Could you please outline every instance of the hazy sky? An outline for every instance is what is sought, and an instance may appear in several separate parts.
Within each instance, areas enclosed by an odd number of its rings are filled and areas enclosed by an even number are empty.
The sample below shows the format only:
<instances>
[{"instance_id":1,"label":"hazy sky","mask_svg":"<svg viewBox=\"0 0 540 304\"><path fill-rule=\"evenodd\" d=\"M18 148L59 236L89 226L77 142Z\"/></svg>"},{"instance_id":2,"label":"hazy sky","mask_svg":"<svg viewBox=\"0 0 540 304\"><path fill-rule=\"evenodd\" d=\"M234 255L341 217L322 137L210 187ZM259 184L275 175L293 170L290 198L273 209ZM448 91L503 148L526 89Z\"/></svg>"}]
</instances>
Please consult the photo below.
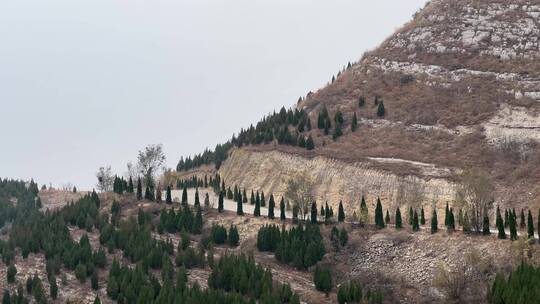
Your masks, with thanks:
<instances>
[{"instance_id":1,"label":"hazy sky","mask_svg":"<svg viewBox=\"0 0 540 304\"><path fill-rule=\"evenodd\" d=\"M195 0L191 1L167 0L18 0L0 2L0 135L0 176L27 179L32 177L40 183L59 185L70 182L82 189L91 189L95 183L95 173L100 165L111 165L117 173L124 174L126 162L136 158L137 151L152 143L163 143L169 167L174 167L180 156L199 152L227 139L241 128L255 122L274 109L293 105L299 97L322 86L347 62L358 60L364 51L374 48L425 4L425 0L382 0L374 1L352 0L321 1L309 0Z\"/></svg>"}]
</instances>

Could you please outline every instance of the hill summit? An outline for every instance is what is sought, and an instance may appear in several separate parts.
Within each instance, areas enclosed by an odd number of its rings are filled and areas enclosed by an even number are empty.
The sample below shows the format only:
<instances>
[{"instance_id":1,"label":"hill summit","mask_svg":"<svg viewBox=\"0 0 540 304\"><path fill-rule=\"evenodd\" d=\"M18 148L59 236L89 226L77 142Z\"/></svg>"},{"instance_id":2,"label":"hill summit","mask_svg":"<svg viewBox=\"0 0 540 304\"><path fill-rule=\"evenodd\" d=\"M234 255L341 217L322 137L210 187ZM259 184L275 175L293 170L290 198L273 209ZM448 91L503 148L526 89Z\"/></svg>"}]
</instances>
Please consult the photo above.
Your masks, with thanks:
<instances>
[{"instance_id":1,"label":"hill summit","mask_svg":"<svg viewBox=\"0 0 540 304\"><path fill-rule=\"evenodd\" d=\"M540 116L540 84L539 41L540 1L452 0L435 0L428 3L410 21L375 49L363 55L358 62L350 64L333 77L327 86L300 99L293 109L270 115L254 127L244 130L228 144L218 147L225 161L217 167L206 165L189 168L179 167L180 176L211 174L217 170L228 184L283 196L289 179L304 175L313 181L313 192L318 201L327 201L335 208L341 199L349 210L356 210L360 195L366 195L372 205L377 196L394 206L435 203L440 208L447 202L456 202L461 175L472 171L485 173L493 184L496 202L509 207L539 207L537 186L540 175ZM211 157L199 164L209 163Z\"/></svg>"}]
</instances>

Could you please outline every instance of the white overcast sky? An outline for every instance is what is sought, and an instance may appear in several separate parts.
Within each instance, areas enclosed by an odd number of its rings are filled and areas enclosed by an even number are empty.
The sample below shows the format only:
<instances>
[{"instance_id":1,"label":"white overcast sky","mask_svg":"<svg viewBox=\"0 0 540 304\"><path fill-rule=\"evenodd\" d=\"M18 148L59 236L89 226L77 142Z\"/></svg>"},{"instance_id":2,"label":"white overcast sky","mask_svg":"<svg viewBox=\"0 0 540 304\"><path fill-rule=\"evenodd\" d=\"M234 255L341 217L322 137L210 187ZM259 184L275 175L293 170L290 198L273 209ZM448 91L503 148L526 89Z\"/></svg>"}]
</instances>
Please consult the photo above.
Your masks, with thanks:
<instances>
[{"instance_id":1,"label":"white overcast sky","mask_svg":"<svg viewBox=\"0 0 540 304\"><path fill-rule=\"evenodd\" d=\"M195 0L191 1L173 0L16 0L0 2L0 176L26 179L33 178L40 183L59 185L70 182L82 189L91 189L95 183L95 173L100 165L112 165L114 172L124 174L126 161L135 160L137 151L152 143L163 143L169 167L174 167L180 156L199 152L227 139L241 128L255 122L267 113L284 105L290 107L301 96L322 86L347 62L358 60L365 51L374 48L424 5L425 0L338 0L334 1L298 0Z\"/></svg>"}]
</instances>

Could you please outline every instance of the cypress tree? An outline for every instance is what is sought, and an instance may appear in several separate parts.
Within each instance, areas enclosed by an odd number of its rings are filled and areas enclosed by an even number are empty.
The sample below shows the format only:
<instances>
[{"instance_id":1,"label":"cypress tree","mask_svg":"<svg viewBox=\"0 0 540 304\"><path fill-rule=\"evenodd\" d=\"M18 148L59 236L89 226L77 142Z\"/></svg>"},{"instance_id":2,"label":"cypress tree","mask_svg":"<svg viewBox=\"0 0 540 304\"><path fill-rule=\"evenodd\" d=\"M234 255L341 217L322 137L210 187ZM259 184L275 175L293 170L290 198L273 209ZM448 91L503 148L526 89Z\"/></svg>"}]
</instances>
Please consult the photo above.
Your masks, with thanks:
<instances>
[{"instance_id":1,"label":"cypress tree","mask_svg":"<svg viewBox=\"0 0 540 304\"><path fill-rule=\"evenodd\" d=\"M490 235L491 231L490 233L489 215L488 217L487 207L484 211L483 222L483 235Z\"/></svg>"},{"instance_id":2,"label":"cypress tree","mask_svg":"<svg viewBox=\"0 0 540 304\"><path fill-rule=\"evenodd\" d=\"M261 216L260 215L260 200L258 195L257 194L257 198L255 202L254 212L254 216L257 217Z\"/></svg>"},{"instance_id":3,"label":"cypress tree","mask_svg":"<svg viewBox=\"0 0 540 304\"><path fill-rule=\"evenodd\" d=\"M131 175L129 179L128 187L127 191L130 193L133 193L134 191L134 187Z\"/></svg>"},{"instance_id":4,"label":"cypress tree","mask_svg":"<svg viewBox=\"0 0 540 304\"><path fill-rule=\"evenodd\" d=\"M172 204L172 199L171 188L169 184L166 189L166 203L168 204Z\"/></svg>"},{"instance_id":5,"label":"cypress tree","mask_svg":"<svg viewBox=\"0 0 540 304\"><path fill-rule=\"evenodd\" d=\"M356 112L354 112L351 124L351 131L354 132L357 130L357 126L358 124Z\"/></svg>"},{"instance_id":6,"label":"cypress tree","mask_svg":"<svg viewBox=\"0 0 540 304\"><path fill-rule=\"evenodd\" d=\"M520 229L525 229L526 225L525 220L525 216L524 211L525 210L521 209L520 216Z\"/></svg>"},{"instance_id":7,"label":"cypress tree","mask_svg":"<svg viewBox=\"0 0 540 304\"><path fill-rule=\"evenodd\" d=\"M450 208L449 211L449 220L447 228L448 231L451 232L455 231L455 220L452 208Z\"/></svg>"},{"instance_id":8,"label":"cypress tree","mask_svg":"<svg viewBox=\"0 0 540 304\"><path fill-rule=\"evenodd\" d=\"M187 205L188 203L188 197L187 190L187 186L184 186L182 194L182 198L181 200L182 204Z\"/></svg>"},{"instance_id":9,"label":"cypress tree","mask_svg":"<svg viewBox=\"0 0 540 304\"><path fill-rule=\"evenodd\" d=\"M8 289L4 289L2 301L2 304L11 304L11 298L10 293Z\"/></svg>"},{"instance_id":10,"label":"cypress tree","mask_svg":"<svg viewBox=\"0 0 540 304\"><path fill-rule=\"evenodd\" d=\"M360 206L360 225L363 226L368 223L368 208L363 195L362 196Z\"/></svg>"},{"instance_id":11,"label":"cypress tree","mask_svg":"<svg viewBox=\"0 0 540 304\"><path fill-rule=\"evenodd\" d=\"M433 209L431 223L431 232L432 234L437 233L438 229L438 220L435 206Z\"/></svg>"},{"instance_id":12,"label":"cypress tree","mask_svg":"<svg viewBox=\"0 0 540 304\"><path fill-rule=\"evenodd\" d=\"M414 209L413 218L412 230L415 231L415 232L420 230L419 224L419 220L417 211L415 210Z\"/></svg>"},{"instance_id":13,"label":"cypress tree","mask_svg":"<svg viewBox=\"0 0 540 304\"><path fill-rule=\"evenodd\" d=\"M380 100L378 104L377 112L377 116L380 117L384 117L385 115L385 108L384 104L382 100Z\"/></svg>"},{"instance_id":14,"label":"cypress tree","mask_svg":"<svg viewBox=\"0 0 540 304\"><path fill-rule=\"evenodd\" d=\"M242 195L240 194L238 194L237 203L237 215L243 216L244 215L243 208Z\"/></svg>"},{"instance_id":15,"label":"cypress tree","mask_svg":"<svg viewBox=\"0 0 540 304\"><path fill-rule=\"evenodd\" d=\"M311 135L309 135L307 140L306 141L306 149L309 150L314 150L315 146L313 139Z\"/></svg>"},{"instance_id":16,"label":"cypress tree","mask_svg":"<svg viewBox=\"0 0 540 304\"><path fill-rule=\"evenodd\" d=\"M327 201L325 204L325 217L324 215L325 222L327 225L330 221L330 219L333 215L333 213L329 207Z\"/></svg>"},{"instance_id":17,"label":"cypress tree","mask_svg":"<svg viewBox=\"0 0 540 304\"><path fill-rule=\"evenodd\" d=\"M243 191L243 203L247 203L248 201L248 199L247 194L245 188Z\"/></svg>"},{"instance_id":18,"label":"cypress tree","mask_svg":"<svg viewBox=\"0 0 540 304\"><path fill-rule=\"evenodd\" d=\"M426 222L425 217L424 209L422 206L421 210L420 223L421 225L425 225Z\"/></svg>"},{"instance_id":19,"label":"cypress tree","mask_svg":"<svg viewBox=\"0 0 540 304\"><path fill-rule=\"evenodd\" d=\"M375 212L375 223L377 228L381 229L385 227L385 223L384 222L382 205L380 199L381 198L377 198L377 202Z\"/></svg>"},{"instance_id":20,"label":"cypress tree","mask_svg":"<svg viewBox=\"0 0 540 304\"><path fill-rule=\"evenodd\" d=\"M280 218L283 222L286 219L285 206L284 198L282 196L280 203Z\"/></svg>"},{"instance_id":21,"label":"cypress tree","mask_svg":"<svg viewBox=\"0 0 540 304\"><path fill-rule=\"evenodd\" d=\"M396 229L401 229L402 227L402 222L401 213L399 208L396 209L395 220L395 225Z\"/></svg>"},{"instance_id":22,"label":"cypress tree","mask_svg":"<svg viewBox=\"0 0 540 304\"><path fill-rule=\"evenodd\" d=\"M498 231L498 238L501 239L506 239L506 234L502 216L501 217L501 213L499 207L497 207L496 214L496 224Z\"/></svg>"},{"instance_id":23,"label":"cypress tree","mask_svg":"<svg viewBox=\"0 0 540 304\"><path fill-rule=\"evenodd\" d=\"M539 230L538 235L540 240L540 208L538 212L538 219L537 217L538 224L537 222L538 232Z\"/></svg>"},{"instance_id":24,"label":"cypress tree","mask_svg":"<svg viewBox=\"0 0 540 304\"><path fill-rule=\"evenodd\" d=\"M266 206L266 202L264 194L264 191L261 191L261 199L260 201L261 207L265 207Z\"/></svg>"},{"instance_id":25,"label":"cypress tree","mask_svg":"<svg viewBox=\"0 0 540 304\"><path fill-rule=\"evenodd\" d=\"M515 214L510 214L509 217L510 235L511 240L517 240L518 236L517 235L516 218Z\"/></svg>"},{"instance_id":26,"label":"cypress tree","mask_svg":"<svg viewBox=\"0 0 540 304\"><path fill-rule=\"evenodd\" d=\"M447 228L448 227L450 223L449 222L449 206L447 201L445 211L445 220L444 224Z\"/></svg>"},{"instance_id":27,"label":"cypress tree","mask_svg":"<svg viewBox=\"0 0 540 304\"><path fill-rule=\"evenodd\" d=\"M142 186L140 178L138 178L137 187L137 200L141 200L142 198Z\"/></svg>"},{"instance_id":28,"label":"cypress tree","mask_svg":"<svg viewBox=\"0 0 540 304\"><path fill-rule=\"evenodd\" d=\"M414 216L413 209L411 206L409 209L409 225L412 226L413 226L414 220Z\"/></svg>"},{"instance_id":29,"label":"cypress tree","mask_svg":"<svg viewBox=\"0 0 540 304\"><path fill-rule=\"evenodd\" d=\"M195 197L194 207L195 206L200 206L200 199L199 195L198 188L196 188Z\"/></svg>"},{"instance_id":30,"label":"cypress tree","mask_svg":"<svg viewBox=\"0 0 540 304\"><path fill-rule=\"evenodd\" d=\"M313 202L311 208L311 223L313 224L317 224L317 209L316 202Z\"/></svg>"},{"instance_id":31,"label":"cypress tree","mask_svg":"<svg viewBox=\"0 0 540 304\"><path fill-rule=\"evenodd\" d=\"M532 239L534 238L534 227L533 218L530 210L528 210L528 219L527 223L528 237Z\"/></svg>"},{"instance_id":32,"label":"cypress tree","mask_svg":"<svg viewBox=\"0 0 540 304\"><path fill-rule=\"evenodd\" d=\"M385 219L385 223L386 225L390 224L391 219L389 213L388 209L387 208Z\"/></svg>"},{"instance_id":33,"label":"cypress tree","mask_svg":"<svg viewBox=\"0 0 540 304\"><path fill-rule=\"evenodd\" d=\"M509 226L509 214L508 209L505 209L505 213L504 224L505 228L508 228Z\"/></svg>"},{"instance_id":34,"label":"cypress tree","mask_svg":"<svg viewBox=\"0 0 540 304\"><path fill-rule=\"evenodd\" d=\"M275 218L274 214L275 202L273 194L271 194L269 201L268 213L268 217L271 219L273 219Z\"/></svg>"},{"instance_id":35,"label":"cypress tree","mask_svg":"<svg viewBox=\"0 0 540 304\"><path fill-rule=\"evenodd\" d=\"M345 214L342 202L340 199L340 203L338 209L338 222L344 222L345 218Z\"/></svg>"},{"instance_id":36,"label":"cypress tree","mask_svg":"<svg viewBox=\"0 0 540 304\"><path fill-rule=\"evenodd\" d=\"M459 210L458 219L458 224L461 226L463 226L464 222L464 217L462 209Z\"/></svg>"},{"instance_id":37,"label":"cypress tree","mask_svg":"<svg viewBox=\"0 0 540 304\"><path fill-rule=\"evenodd\" d=\"M221 213L223 212L224 208L224 192L222 191L219 192L218 205L218 212Z\"/></svg>"}]
</instances>

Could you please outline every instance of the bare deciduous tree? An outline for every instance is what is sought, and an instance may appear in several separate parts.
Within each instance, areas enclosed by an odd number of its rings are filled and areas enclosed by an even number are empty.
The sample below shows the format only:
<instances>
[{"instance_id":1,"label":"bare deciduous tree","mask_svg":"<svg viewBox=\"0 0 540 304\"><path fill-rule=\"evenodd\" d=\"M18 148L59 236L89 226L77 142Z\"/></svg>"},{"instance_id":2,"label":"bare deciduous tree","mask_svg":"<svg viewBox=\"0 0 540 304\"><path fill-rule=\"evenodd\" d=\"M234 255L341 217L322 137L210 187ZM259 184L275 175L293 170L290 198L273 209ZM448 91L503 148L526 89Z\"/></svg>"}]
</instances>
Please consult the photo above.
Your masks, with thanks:
<instances>
[{"instance_id":1,"label":"bare deciduous tree","mask_svg":"<svg viewBox=\"0 0 540 304\"><path fill-rule=\"evenodd\" d=\"M313 200L312 192L313 186L313 182L307 175L302 175L295 178L291 178L287 183L287 187L285 195L289 200L293 202L293 206L297 206L299 210L301 218L305 220L309 209Z\"/></svg>"},{"instance_id":2,"label":"bare deciduous tree","mask_svg":"<svg viewBox=\"0 0 540 304\"><path fill-rule=\"evenodd\" d=\"M451 300L458 303L470 302L473 299L467 298L472 295L466 291L469 289L472 290L474 283L478 281L478 276L486 270L489 265L488 265L487 261L482 259L480 253L476 250L472 250L467 252L462 260L457 262L453 268L450 268L442 264L437 268L433 282L434 286L442 290L447 296ZM473 295L477 295L477 292L472 292Z\"/></svg>"},{"instance_id":3,"label":"bare deciduous tree","mask_svg":"<svg viewBox=\"0 0 540 304\"><path fill-rule=\"evenodd\" d=\"M106 167L100 167L96 175L98 182L96 185L97 189L102 192L111 191L113 185L114 179L110 165Z\"/></svg>"},{"instance_id":4,"label":"bare deciduous tree","mask_svg":"<svg viewBox=\"0 0 540 304\"><path fill-rule=\"evenodd\" d=\"M139 172L144 179L144 184L151 187L154 185L155 177L159 170L164 166L166 158L163 151L161 143L156 145L148 145L143 151L139 151L138 158L138 168Z\"/></svg>"},{"instance_id":5,"label":"bare deciduous tree","mask_svg":"<svg viewBox=\"0 0 540 304\"><path fill-rule=\"evenodd\" d=\"M461 183L458 185L456 193L456 203L465 209L470 216L471 226L477 232L482 232L484 214L493 208L494 198L494 187L489 178L485 173L478 171L466 171L461 176Z\"/></svg>"}]
</instances>

